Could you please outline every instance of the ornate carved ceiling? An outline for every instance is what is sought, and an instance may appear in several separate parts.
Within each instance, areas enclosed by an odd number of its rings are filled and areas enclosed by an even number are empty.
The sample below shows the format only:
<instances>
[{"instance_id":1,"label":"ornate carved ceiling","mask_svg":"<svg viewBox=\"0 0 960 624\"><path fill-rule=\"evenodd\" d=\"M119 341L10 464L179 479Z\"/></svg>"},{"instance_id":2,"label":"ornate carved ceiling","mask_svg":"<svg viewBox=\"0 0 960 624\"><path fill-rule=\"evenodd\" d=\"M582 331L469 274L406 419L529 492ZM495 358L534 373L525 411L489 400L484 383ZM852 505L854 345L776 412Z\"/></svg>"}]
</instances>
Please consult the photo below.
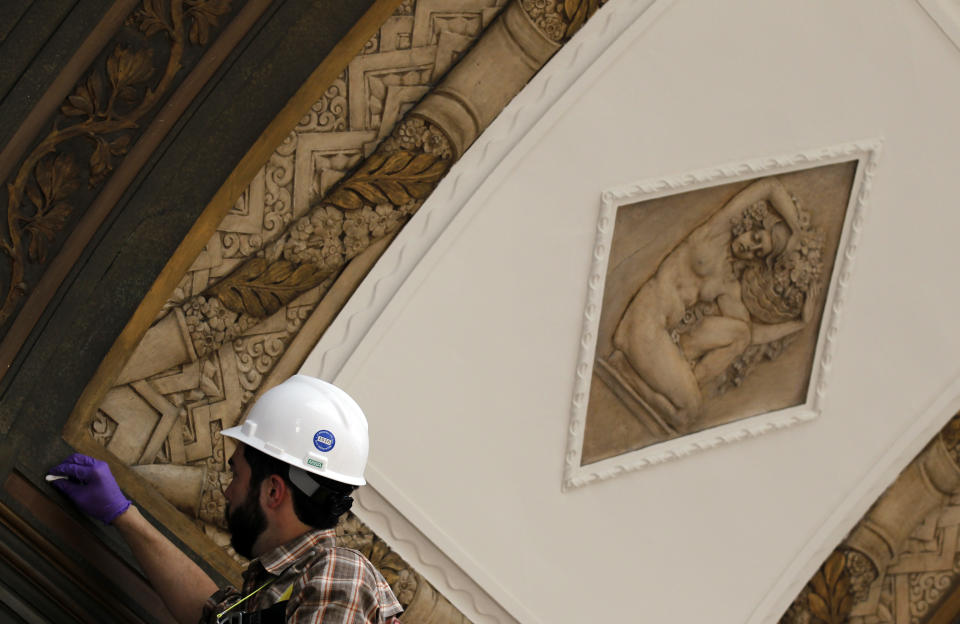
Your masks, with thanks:
<instances>
[{"instance_id":1,"label":"ornate carved ceiling","mask_svg":"<svg viewBox=\"0 0 960 624\"><path fill-rule=\"evenodd\" d=\"M1 361L12 407L0 415L0 431L15 429L19 408L56 351L42 335L59 326L79 287L115 283L88 274L116 270L137 275L116 301L101 293L81 313L89 326L107 308L104 330L92 341L76 336L70 346L101 345L77 364L82 369L61 392L60 408L80 397L63 433L70 446L111 459L135 499L226 578L235 577L239 568L227 546L222 524L222 479L229 450L218 432L238 422L256 395L296 371L368 272L454 164L533 75L604 3L599 0L382 0L369 7L360 3L316 3L312 9L260 0L205 2L127 0L70 9L90 33L63 43L73 54L48 76L34 105L24 108L25 84L12 72L1 75L2 111L19 112L16 125L5 124L0 170L7 183ZM828 560L785 615L782 622L897 622L907 612L914 622L945 622L953 616L956 569L956 424L951 420ZM437 588L353 516L343 527L343 538L372 555L407 608L407 622L506 621L511 617L484 596L455 596L452 587ZM336 34L337 45L270 56L275 40L309 41L337 9L336 23L355 25ZM117 235L136 231L137 254L150 259L137 268ZM136 222L165 224L156 247ZM113 343L89 384L89 371ZM20 71L37 73L24 55ZM24 2L18 20L37 9ZM128 264L113 270L111 254Z\"/></svg>"},{"instance_id":2,"label":"ornate carved ceiling","mask_svg":"<svg viewBox=\"0 0 960 624\"><path fill-rule=\"evenodd\" d=\"M543 63L597 10L601 2L510 3L499 20L504 1L378 2L279 115L221 187L152 288L85 391L64 432L74 447L112 459L121 481L134 497L225 576L236 578L239 568L215 546L227 544L222 524L226 448L218 432L236 422L270 373L294 370L307 351L287 348L297 340L313 343L393 235L419 207L454 162ZM81 62L63 81L76 80L57 113L62 117L19 161L9 186L7 255L11 277L2 319L18 326L6 334L7 360L12 360L67 270L174 122L188 108L223 58L271 8L270 3L199 2L116 4L97 28L115 32L113 41L96 40L103 50L87 69ZM367 549L387 573L411 617L451 619L428 584L360 525L346 537ZM294 120L299 119L249 181L251 163L263 160L263 146ZM352 47L360 52L339 69L335 65ZM47 268L53 250L69 234L57 260ZM83 218L78 222L73 208L87 204ZM300 111L311 90L321 95ZM455 63L479 39L465 63ZM39 277L24 281L27 266ZM148 331L145 321L162 313ZM206 45L220 46L204 57ZM21 156L10 149L11 163Z\"/></svg>"},{"instance_id":3,"label":"ornate carved ceiling","mask_svg":"<svg viewBox=\"0 0 960 624\"><path fill-rule=\"evenodd\" d=\"M960 418L958 414L943 429L906 468L827 559L780 620L781 624L798 624L811 622L865 624L899 624L906 622L945 624L955 621L960 605L960 546L958 542L960 499Z\"/></svg>"}]
</instances>

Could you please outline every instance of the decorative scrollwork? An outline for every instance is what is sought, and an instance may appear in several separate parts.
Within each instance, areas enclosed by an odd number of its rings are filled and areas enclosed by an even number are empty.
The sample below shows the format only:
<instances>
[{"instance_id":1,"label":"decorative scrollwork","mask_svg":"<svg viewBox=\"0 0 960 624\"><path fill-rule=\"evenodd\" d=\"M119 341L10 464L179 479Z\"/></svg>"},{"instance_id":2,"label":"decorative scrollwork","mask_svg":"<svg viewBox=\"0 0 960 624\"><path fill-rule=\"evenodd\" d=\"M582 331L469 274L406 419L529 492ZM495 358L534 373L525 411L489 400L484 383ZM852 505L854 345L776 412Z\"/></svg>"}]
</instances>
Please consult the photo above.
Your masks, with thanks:
<instances>
[{"instance_id":1,"label":"decorative scrollwork","mask_svg":"<svg viewBox=\"0 0 960 624\"><path fill-rule=\"evenodd\" d=\"M346 73L343 73L328 87L321 98L313 104L308 112L297 126L293 134L294 138L297 133L310 131L331 132L347 130L347 98Z\"/></svg>"},{"instance_id":2,"label":"decorative scrollwork","mask_svg":"<svg viewBox=\"0 0 960 624\"><path fill-rule=\"evenodd\" d=\"M100 66L94 66L76 86L60 107L61 117L55 121L53 128L25 158L7 188L7 234L0 239L0 251L7 257L9 265L5 297L0 305L0 324L9 319L28 290L25 275L26 264L45 264L61 232L68 228L77 202L82 200L74 196L85 186L91 190L102 185L114 170L116 159L126 154L143 120L165 96L181 68L185 44L206 45L221 16L229 12L232 0L144 0L127 20L127 27L140 33L136 43L116 43ZM164 37L169 54L162 69L154 63L154 47L149 40L156 36ZM88 143L89 159L83 166L66 148L69 141L72 151L83 151L83 142Z\"/></svg>"},{"instance_id":3,"label":"decorative scrollwork","mask_svg":"<svg viewBox=\"0 0 960 624\"><path fill-rule=\"evenodd\" d=\"M195 296L183 305L195 350L201 356L242 335L261 320L277 312L300 295L334 277L346 263L376 241L397 231L422 204L452 165L452 151L445 135L423 119L413 117L403 121L358 170L346 178L306 214L295 221L275 244L256 257L250 258L202 295Z\"/></svg>"}]
</instances>

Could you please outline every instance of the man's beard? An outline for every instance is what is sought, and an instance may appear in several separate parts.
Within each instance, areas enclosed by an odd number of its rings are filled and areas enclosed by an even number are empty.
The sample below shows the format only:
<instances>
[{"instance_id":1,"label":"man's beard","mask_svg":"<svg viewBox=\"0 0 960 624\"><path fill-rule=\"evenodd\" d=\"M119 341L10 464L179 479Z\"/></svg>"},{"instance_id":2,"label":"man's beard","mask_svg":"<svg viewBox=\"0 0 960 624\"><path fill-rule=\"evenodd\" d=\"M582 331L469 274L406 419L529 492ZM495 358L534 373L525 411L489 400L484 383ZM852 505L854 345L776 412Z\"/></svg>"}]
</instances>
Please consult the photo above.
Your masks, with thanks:
<instances>
[{"instance_id":1,"label":"man's beard","mask_svg":"<svg viewBox=\"0 0 960 624\"><path fill-rule=\"evenodd\" d=\"M238 554L248 559L253 559L253 547L256 540L265 529L267 522L266 517L259 505L259 487L251 487L246 498L242 504L234 510L227 509L226 516L227 523L231 538L231 545Z\"/></svg>"}]
</instances>

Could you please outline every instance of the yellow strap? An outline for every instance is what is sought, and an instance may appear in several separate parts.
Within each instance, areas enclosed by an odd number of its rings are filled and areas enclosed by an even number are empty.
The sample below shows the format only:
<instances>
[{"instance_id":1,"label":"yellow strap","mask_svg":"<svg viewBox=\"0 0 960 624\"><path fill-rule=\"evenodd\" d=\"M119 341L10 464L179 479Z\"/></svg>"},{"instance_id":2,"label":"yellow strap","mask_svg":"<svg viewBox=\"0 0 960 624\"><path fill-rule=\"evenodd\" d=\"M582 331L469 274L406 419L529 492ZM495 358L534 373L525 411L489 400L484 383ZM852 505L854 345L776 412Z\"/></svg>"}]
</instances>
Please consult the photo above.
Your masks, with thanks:
<instances>
[{"instance_id":1,"label":"yellow strap","mask_svg":"<svg viewBox=\"0 0 960 624\"><path fill-rule=\"evenodd\" d=\"M242 598L223 611L216 616L218 620L225 614L244 602L251 597L275 581L275 578L269 580L258 588L246 596Z\"/></svg>"}]
</instances>

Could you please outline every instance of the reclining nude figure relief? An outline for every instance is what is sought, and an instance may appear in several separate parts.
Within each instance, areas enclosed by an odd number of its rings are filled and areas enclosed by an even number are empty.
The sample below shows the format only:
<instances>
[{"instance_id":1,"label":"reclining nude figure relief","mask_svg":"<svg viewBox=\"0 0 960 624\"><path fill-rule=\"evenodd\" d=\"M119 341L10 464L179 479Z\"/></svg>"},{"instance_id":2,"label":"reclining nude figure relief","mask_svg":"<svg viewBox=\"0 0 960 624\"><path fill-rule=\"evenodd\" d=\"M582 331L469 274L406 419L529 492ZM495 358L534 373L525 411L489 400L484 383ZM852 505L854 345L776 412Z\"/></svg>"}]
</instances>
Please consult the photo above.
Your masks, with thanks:
<instances>
[{"instance_id":1,"label":"reclining nude figure relief","mask_svg":"<svg viewBox=\"0 0 960 624\"><path fill-rule=\"evenodd\" d=\"M613 333L613 351L601 364L614 371L619 379L658 421L677 432L685 432L696 426L706 399L739 384L752 362L776 357L791 337L809 324L817 312L823 233L810 227L809 218L778 179L771 177L751 183L677 244L662 260L653 275L638 288Z\"/></svg>"}]
</instances>

